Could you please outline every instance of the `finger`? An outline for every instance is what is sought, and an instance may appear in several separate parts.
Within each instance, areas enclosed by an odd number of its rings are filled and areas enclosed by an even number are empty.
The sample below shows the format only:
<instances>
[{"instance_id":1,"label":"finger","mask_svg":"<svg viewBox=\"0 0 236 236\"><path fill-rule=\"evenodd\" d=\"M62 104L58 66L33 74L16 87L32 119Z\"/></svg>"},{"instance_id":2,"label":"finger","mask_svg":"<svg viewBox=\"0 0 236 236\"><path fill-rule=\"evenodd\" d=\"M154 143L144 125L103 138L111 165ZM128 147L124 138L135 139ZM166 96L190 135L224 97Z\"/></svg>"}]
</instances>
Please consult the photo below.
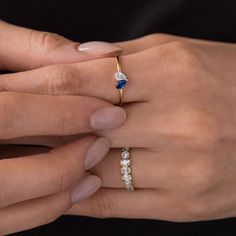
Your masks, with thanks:
<instances>
[{"instance_id":1,"label":"finger","mask_svg":"<svg viewBox=\"0 0 236 236\"><path fill-rule=\"evenodd\" d=\"M109 149L109 143L105 138L97 139L94 137L87 137L57 149L54 149L47 153L24 157L0 160L0 207L6 206L14 203L36 198L60 192L65 190L83 176L85 170L100 161L105 156Z\"/></svg>"},{"instance_id":2,"label":"finger","mask_svg":"<svg viewBox=\"0 0 236 236\"><path fill-rule=\"evenodd\" d=\"M32 93L52 95L78 95L91 96L110 101L116 105L119 101L119 92L115 87L115 81L114 74L117 70L115 58L106 58L75 64L68 66L52 66L31 71L5 75L0 75L0 91L13 91L27 93ZM152 52L148 50L137 54L128 55L121 58L120 62L123 71L129 80L124 90L123 102L128 102L145 101L149 99L150 95L147 91L153 86L150 82L150 77L152 76L153 66L157 67L157 70L161 72L158 68L162 66L162 63L156 63L154 60L152 63L144 64L144 61L149 60ZM159 58L157 54L156 58Z\"/></svg>"},{"instance_id":3,"label":"finger","mask_svg":"<svg viewBox=\"0 0 236 236\"><path fill-rule=\"evenodd\" d=\"M6 207L0 210L0 216L1 220L0 225L0 235L5 235L22 231L39 226L52 222L60 216L67 210L71 207L73 203L72 201L71 190L68 190L54 195L49 196L27 201ZM97 191L100 186L101 182L96 176L88 176L77 183L74 188L84 192L80 197L79 201L85 199Z\"/></svg>"},{"instance_id":4,"label":"finger","mask_svg":"<svg viewBox=\"0 0 236 236\"><path fill-rule=\"evenodd\" d=\"M79 52L78 47L79 43L71 41L61 36L52 33L46 32L42 32L12 25L7 23L0 20L0 69L5 70L16 71L27 70L40 67L51 64L67 63L83 61L101 57L106 55L101 54L91 55L86 54Z\"/></svg>"},{"instance_id":5,"label":"finger","mask_svg":"<svg viewBox=\"0 0 236 236\"><path fill-rule=\"evenodd\" d=\"M169 110L171 110L170 106L166 109L161 108L161 100L160 103L155 105L155 107L151 106L149 102L141 103L132 103L123 105L124 110L125 109L127 116L126 122L121 126L119 128L115 128L111 130L106 130L97 131L96 135L108 138L111 142L111 147L114 148L130 147L131 148L155 148L162 149L162 147L166 145L171 146L172 143L170 139L165 139L166 131L167 133L165 122L169 119ZM153 117L156 113L158 116ZM165 140L170 143L166 144ZM154 131L153 127L157 127ZM144 126L146 128L140 128ZM171 130L171 124L170 127Z\"/></svg>"},{"instance_id":6,"label":"finger","mask_svg":"<svg viewBox=\"0 0 236 236\"><path fill-rule=\"evenodd\" d=\"M130 158L131 164L130 164L132 179L133 186L136 188L140 188L167 189L172 186L176 186L176 178L177 174L176 169L176 159L178 160L175 153L167 153L159 152L156 150L141 149L131 148L130 151ZM90 173L94 174L98 176L102 179L102 186L108 188L125 188L123 182L121 178L121 168L120 164L121 156L121 149L111 149L111 150L104 159L90 170Z\"/></svg>"},{"instance_id":7,"label":"finger","mask_svg":"<svg viewBox=\"0 0 236 236\"><path fill-rule=\"evenodd\" d=\"M167 219L170 212L173 213L173 209L170 210L170 203L169 198L164 195L161 191L157 191L149 189L138 189L132 192L122 189L108 189L102 188L90 198L80 203L75 205L68 210L66 214L71 215L79 215L95 217L102 218L130 218L161 219Z\"/></svg>"},{"instance_id":8,"label":"finger","mask_svg":"<svg viewBox=\"0 0 236 236\"><path fill-rule=\"evenodd\" d=\"M34 95L14 93L2 93L0 96L0 139L8 139L18 137L22 137L40 135L69 135L91 131L95 130L96 128L105 129L105 127L112 128L123 123L125 120L125 113L121 108L112 106L106 102L94 98L78 96L59 96L61 97L50 96Z\"/></svg>"}]
</instances>

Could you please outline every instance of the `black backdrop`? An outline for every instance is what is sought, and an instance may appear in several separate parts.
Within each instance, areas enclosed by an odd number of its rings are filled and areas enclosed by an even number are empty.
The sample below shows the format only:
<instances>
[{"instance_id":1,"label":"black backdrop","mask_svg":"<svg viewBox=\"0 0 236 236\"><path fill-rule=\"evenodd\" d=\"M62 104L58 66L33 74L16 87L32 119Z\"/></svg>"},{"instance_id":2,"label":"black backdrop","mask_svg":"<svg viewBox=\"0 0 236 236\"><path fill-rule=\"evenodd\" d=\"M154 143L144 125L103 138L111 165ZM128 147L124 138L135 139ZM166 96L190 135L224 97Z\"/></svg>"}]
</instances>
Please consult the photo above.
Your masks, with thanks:
<instances>
[{"instance_id":1,"label":"black backdrop","mask_svg":"<svg viewBox=\"0 0 236 236\"><path fill-rule=\"evenodd\" d=\"M136 0L102 0L98 1L92 0L68 0L64 1L50 0L0 0L0 18L6 21L19 25L36 29L58 33L79 42L94 40L117 41L130 39L151 33L157 32L161 32L191 37L230 42L236 42L236 0L230 0L146 0L140 1ZM186 235L190 236L194 235L236 235L236 219L230 219L218 221L191 223L174 223L158 221L142 220L102 219L104 220L81 217L61 217L55 222L29 231L16 234L14 235L38 235L42 236L47 235L53 236L68 235L97 235L101 236L112 235L170 235L181 236Z\"/></svg>"}]
</instances>

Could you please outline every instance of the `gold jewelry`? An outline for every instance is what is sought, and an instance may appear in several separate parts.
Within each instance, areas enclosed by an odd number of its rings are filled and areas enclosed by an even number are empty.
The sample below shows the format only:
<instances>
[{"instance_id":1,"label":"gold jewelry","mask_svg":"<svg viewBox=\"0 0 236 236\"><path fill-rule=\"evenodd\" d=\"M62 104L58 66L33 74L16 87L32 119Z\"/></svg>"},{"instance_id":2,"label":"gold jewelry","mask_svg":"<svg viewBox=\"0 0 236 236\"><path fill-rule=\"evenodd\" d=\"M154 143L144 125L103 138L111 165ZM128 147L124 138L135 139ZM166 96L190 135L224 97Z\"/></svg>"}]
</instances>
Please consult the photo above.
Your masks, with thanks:
<instances>
[{"instance_id":1,"label":"gold jewelry","mask_svg":"<svg viewBox=\"0 0 236 236\"><path fill-rule=\"evenodd\" d=\"M117 71L114 75L116 80L115 87L119 90L119 94L120 98L119 101L119 105L122 105L123 103L123 89L128 81L128 80L125 74L123 73L122 73L121 69L120 60L119 56L116 56L116 61Z\"/></svg>"},{"instance_id":2,"label":"gold jewelry","mask_svg":"<svg viewBox=\"0 0 236 236\"><path fill-rule=\"evenodd\" d=\"M121 178L124 184L124 185L128 191L134 191L134 188L132 182L132 173L131 168L130 153L130 149L128 148L123 148L121 154L121 158L120 162L121 168Z\"/></svg>"},{"instance_id":3,"label":"gold jewelry","mask_svg":"<svg viewBox=\"0 0 236 236\"><path fill-rule=\"evenodd\" d=\"M121 178L124 184L125 188L129 191L134 191L134 188L132 182L131 164L130 157L130 148L126 147L124 148L123 149L122 147L120 164L121 168ZM114 75L116 80L115 86L119 91L119 97L120 95L119 103L120 107L123 103L123 89L128 81L127 77L126 76L121 70L120 60L119 56L116 56L116 61L117 71Z\"/></svg>"}]
</instances>

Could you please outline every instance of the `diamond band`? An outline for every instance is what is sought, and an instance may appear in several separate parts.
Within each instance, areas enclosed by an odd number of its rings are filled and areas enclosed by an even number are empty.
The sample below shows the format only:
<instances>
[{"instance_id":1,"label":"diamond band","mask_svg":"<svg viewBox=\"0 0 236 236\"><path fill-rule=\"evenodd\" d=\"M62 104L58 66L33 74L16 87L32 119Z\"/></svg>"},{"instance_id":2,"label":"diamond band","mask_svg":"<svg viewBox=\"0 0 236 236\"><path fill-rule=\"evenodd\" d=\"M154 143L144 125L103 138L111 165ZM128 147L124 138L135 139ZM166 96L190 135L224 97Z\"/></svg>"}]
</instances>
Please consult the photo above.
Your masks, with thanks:
<instances>
[{"instance_id":1,"label":"diamond band","mask_svg":"<svg viewBox=\"0 0 236 236\"><path fill-rule=\"evenodd\" d=\"M122 105L123 91L123 89L128 81L128 80L125 74L123 73L122 73L120 64L118 55L116 58L117 71L114 75L114 76L116 80L115 86L119 91L120 98L119 105Z\"/></svg>"},{"instance_id":2,"label":"diamond band","mask_svg":"<svg viewBox=\"0 0 236 236\"><path fill-rule=\"evenodd\" d=\"M128 191L134 191L134 188L132 184L131 165L130 156L130 152L129 148L123 148L121 154L121 158L120 162L121 168L121 178L124 184L124 185Z\"/></svg>"}]
</instances>

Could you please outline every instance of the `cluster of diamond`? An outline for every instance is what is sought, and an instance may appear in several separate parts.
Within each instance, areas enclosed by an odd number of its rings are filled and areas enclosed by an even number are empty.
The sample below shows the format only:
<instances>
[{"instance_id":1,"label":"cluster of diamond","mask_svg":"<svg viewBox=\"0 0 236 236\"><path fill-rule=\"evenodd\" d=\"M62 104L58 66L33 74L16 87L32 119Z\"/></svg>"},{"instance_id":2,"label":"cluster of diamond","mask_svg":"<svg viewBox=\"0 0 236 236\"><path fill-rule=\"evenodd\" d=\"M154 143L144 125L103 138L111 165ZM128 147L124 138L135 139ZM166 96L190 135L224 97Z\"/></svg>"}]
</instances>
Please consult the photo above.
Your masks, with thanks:
<instances>
[{"instance_id":1,"label":"cluster of diamond","mask_svg":"<svg viewBox=\"0 0 236 236\"><path fill-rule=\"evenodd\" d=\"M127 190L131 191L135 190L134 189L132 185L132 178L130 164L130 157L129 148L123 148L121 154L121 159L120 163L121 167L121 173L123 182Z\"/></svg>"},{"instance_id":2,"label":"cluster of diamond","mask_svg":"<svg viewBox=\"0 0 236 236\"><path fill-rule=\"evenodd\" d=\"M124 74L122 72L118 71L119 72L116 72L114 76L116 77L114 78L118 81L115 83L115 87L118 89L123 89L128 81L128 80Z\"/></svg>"}]
</instances>

